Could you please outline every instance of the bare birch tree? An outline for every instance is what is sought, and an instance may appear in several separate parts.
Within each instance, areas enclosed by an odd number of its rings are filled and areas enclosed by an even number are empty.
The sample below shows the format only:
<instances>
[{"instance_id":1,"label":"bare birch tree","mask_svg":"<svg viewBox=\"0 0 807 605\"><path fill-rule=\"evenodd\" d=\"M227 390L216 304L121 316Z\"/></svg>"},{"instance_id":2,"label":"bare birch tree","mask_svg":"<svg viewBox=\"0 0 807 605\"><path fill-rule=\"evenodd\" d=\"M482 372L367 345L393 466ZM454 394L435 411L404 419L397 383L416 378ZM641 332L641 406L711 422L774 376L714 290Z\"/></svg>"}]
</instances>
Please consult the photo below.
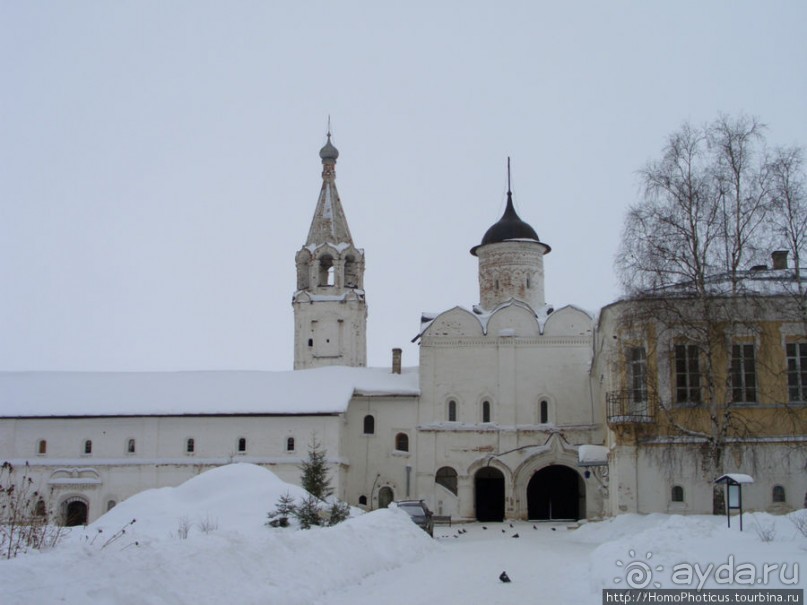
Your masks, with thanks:
<instances>
[{"instance_id":1,"label":"bare birch tree","mask_svg":"<svg viewBox=\"0 0 807 605\"><path fill-rule=\"evenodd\" d=\"M769 301L748 291L744 282L752 263L760 261L761 250L770 245L772 233L791 250L797 265L807 232L807 209L804 202L801 149L781 150L771 155L765 147L764 126L755 118L722 116L702 128L686 124L669 136L659 160L651 161L640 171L642 199L628 210L615 266L628 299L621 327L634 334L653 323L657 342L668 348L654 353L667 356L670 386L659 407L666 424L676 433L702 444L704 475L713 479L724 472L724 455L729 444L760 429L753 416L743 413L743 395L735 383L742 371L744 349L732 348L737 334L753 337L760 330L759 321L770 312Z\"/></svg>"}]
</instances>

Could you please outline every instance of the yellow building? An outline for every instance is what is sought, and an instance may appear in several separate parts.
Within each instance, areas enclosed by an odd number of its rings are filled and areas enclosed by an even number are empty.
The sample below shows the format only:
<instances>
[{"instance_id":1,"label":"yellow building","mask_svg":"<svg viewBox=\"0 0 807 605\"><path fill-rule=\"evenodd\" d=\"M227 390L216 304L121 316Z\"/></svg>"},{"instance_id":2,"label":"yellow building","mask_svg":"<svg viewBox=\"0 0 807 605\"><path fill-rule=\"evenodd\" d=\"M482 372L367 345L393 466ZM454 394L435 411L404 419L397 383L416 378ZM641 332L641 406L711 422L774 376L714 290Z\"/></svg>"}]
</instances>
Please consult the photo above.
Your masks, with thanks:
<instances>
[{"instance_id":1,"label":"yellow building","mask_svg":"<svg viewBox=\"0 0 807 605\"><path fill-rule=\"evenodd\" d=\"M648 295L616 302L601 310L595 356L595 374L609 430L609 496L611 513L634 512L712 513L724 510L723 494L712 482L725 473L744 473L754 477L754 484L743 491L744 509L780 512L803 506L807 487L807 330L804 284L787 265L786 256L776 252L774 270L763 267L742 273L739 280L717 275L698 292L681 286L652 292Z\"/></svg>"}]
</instances>

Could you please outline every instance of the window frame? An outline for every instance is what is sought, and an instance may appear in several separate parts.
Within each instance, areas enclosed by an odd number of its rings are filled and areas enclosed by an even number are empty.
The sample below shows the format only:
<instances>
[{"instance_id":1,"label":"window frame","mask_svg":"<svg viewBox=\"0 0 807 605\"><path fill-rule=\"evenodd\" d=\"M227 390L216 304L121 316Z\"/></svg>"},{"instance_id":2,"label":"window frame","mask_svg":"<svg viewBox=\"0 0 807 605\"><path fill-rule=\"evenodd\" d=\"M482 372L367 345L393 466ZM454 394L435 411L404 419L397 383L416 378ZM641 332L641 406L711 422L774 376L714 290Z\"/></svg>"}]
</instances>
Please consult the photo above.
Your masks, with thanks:
<instances>
[{"instance_id":1,"label":"window frame","mask_svg":"<svg viewBox=\"0 0 807 605\"><path fill-rule=\"evenodd\" d=\"M732 344L729 368L730 389L732 402L740 404L758 404L758 384L756 366L756 357L755 344L739 342Z\"/></svg>"},{"instance_id":2,"label":"window frame","mask_svg":"<svg viewBox=\"0 0 807 605\"><path fill-rule=\"evenodd\" d=\"M446 416L448 422L457 422L458 414L457 406L458 407L456 398L450 398L447 402L447 412Z\"/></svg>"},{"instance_id":3,"label":"window frame","mask_svg":"<svg viewBox=\"0 0 807 605\"><path fill-rule=\"evenodd\" d=\"M648 401L648 379L647 356L646 348L642 345L626 346L625 354L627 370L627 385L630 396L630 402L633 404L646 405Z\"/></svg>"},{"instance_id":4,"label":"window frame","mask_svg":"<svg viewBox=\"0 0 807 605\"><path fill-rule=\"evenodd\" d=\"M789 403L800 403L807 402L807 342L786 342L785 347L786 373L787 377L788 399ZM791 356L791 349L794 354Z\"/></svg>"},{"instance_id":5,"label":"window frame","mask_svg":"<svg viewBox=\"0 0 807 605\"><path fill-rule=\"evenodd\" d=\"M363 435L375 435L375 418L373 414L366 414L363 419L362 432Z\"/></svg>"},{"instance_id":6,"label":"window frame","mask_svg":"<svg viewBox=\"0 0 807 605\"><path fill-rule=\"evenodd\" d=\"M395 436L394 448L396 452L410 453L409 437L406 432L398 432Z\"/></svg>"},{"instance_id":7,"label":"window frame","mask_svg":"<svg viewBox=\"0 0 807 605\"><path fill-rule=\"evenodd\" d=\"M538 409L538 416L539 424L549 424L549 400L546 398L541 398L539 402Z\"/></svg>"},{"instance_id":8,"label":"window frame","mask_svg":"<svg viewBox=\"0 0 807 605\"><path fill-rule=\"evenodd\" d=\"M681 406L696 406L702 404L703 396L701 389L701 370L700 349L697 345L689 343L680 343L673 346L673 361L672 365L673 373L674 404Z\"/></svg>"}]
</instances>

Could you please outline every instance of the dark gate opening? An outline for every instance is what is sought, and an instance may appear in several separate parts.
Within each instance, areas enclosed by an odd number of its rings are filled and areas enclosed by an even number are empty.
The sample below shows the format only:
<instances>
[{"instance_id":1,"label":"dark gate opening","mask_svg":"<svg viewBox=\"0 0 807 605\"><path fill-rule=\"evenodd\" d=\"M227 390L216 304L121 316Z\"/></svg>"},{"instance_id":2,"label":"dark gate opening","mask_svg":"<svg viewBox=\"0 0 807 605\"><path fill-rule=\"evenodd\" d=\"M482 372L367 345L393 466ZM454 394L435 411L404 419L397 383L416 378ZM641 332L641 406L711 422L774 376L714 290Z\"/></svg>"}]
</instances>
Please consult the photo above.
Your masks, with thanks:
<instances>
[{"instance_id":1,"label":"dark gate opening","mask_svg":"<svg viewBox=\"0 0 807 605\"><path fill-rule=\"evenodd\" d=\"M528 509L528 517L532 520L577 520L585 516L585 485L580 475L569 467L558 465L552 465L538 471L532 477L527 487Z\"/></svg>"},{"instance_id":2,"label":"dark gate opening","mask_svg":"<svg viewBox=\"0 0 807 605\"><path fill-rule=\"evenodd\" d=\"M86 525L88 520L88 508L85 502L79 500L75 500L68 503L65 510L65 526L75 526Z\"/></svg>"},{"instance_id":3,"label":"dark gate opening","mask_svg":"<svg viewBox=\"0 0 807 605\"><path fill-rule=\"evenodd\" d=\"M497 522L503 521L505 509L505 485L504 476L501 471L490 467L486 467L479 470L475 475L475 499L476 517L478 521Z\"/></svg>"}]
</instances>

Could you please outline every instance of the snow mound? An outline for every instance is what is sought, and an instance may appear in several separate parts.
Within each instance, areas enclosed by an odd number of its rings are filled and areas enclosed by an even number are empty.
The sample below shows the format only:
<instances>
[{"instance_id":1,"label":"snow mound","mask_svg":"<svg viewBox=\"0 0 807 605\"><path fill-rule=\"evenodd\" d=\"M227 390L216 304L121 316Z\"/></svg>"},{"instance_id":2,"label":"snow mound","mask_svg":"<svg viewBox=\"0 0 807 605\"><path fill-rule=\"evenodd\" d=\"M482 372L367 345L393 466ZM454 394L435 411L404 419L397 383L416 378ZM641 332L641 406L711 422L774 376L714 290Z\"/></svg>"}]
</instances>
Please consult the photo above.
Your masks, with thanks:
<instances>
[{"instance_id":1,"label":"snow mound","mask_svg":"<svg viewBox=\"0 0 807 605\"><path fill-rule=\"evenodd\" d=\"M217 525L219 530L233 530L247 533L258 530L267 521L267 515L281 496L287 493L297 500L307 497L308 493L300 487L284 482L268 469L252 464L239 463L222 466L205 472L176 487L167 487L143 491L124 501L89 526L88 531L92 533L100 529L106 534L113 533L136 519L136 523L131 527L131 533L139 537L168 538L177 532L180 522L186 521L191 524L191 534L197 531L200 524L207 522Z\"/></svg>"},{"instance_id":2,"label":"snow mound","mask_svg":"<svg viewBox=\"0 0 807 605\"><path fill-rule=\"evenodd\" d=\"M743 532L739 528L739 518L733 515L730 528L725 516L699 515L632 514L620 516L603 522L588 524L580 528L577 538L601 544L590 554L592 589L598 591L604 588L625 588L626 572L632 567L641 566L648 572L646 579L663 588L725 588L725 581L721 584L719 574L742 565L752 567L760 573L760 583L764 564L804 560L804 538L789 517L801 514L779 515L757 512L743 514ZM780 568L784 575L772 574L764 580L765 588L794 588L785 581L794 574L792 563L789 568ZM697 565L705 574L702 579L692 574L692 584L682 583L686 573L673 578L674 571L684 566L688 569Z\"/></svg>"},{"instance_id":3,"label":"snow mound","mask_svg":"<svg viewBox=\"0 0 807 605\"><path fill-rule=\"evenodd\" d=\"M0 563L3 605L54 604L176 605L217 603L306 605L328 599L327 594L361 583L367 577L412 563L441 547L399 510L382 510L356 516L334 527L305 530L265 527L266 516L281 495L306 496L306 491L281 481L271 471L249 464L235 464L208 471L177 487L149 490L130 498L86 528L76 528L67 539L50 552L29 554ZM193 526L185 540L177 534L177 519L184 516L193 521L210 517L218 527L206 533ZM127 532L109 541L122 527Z\"/></svg>"}]
</instances>

